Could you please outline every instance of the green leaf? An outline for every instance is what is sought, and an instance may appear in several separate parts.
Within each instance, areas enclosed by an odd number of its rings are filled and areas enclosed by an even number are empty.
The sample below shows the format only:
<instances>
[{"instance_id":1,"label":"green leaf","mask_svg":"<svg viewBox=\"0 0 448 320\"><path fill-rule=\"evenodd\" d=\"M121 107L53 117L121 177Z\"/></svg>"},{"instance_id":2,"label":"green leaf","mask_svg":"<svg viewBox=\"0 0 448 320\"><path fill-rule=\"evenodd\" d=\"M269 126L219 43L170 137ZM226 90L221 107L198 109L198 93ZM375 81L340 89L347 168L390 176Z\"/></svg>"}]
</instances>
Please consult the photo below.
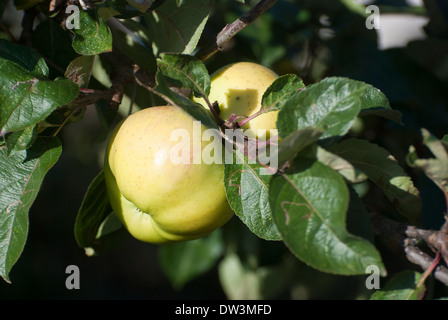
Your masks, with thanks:
<instances>
[{"instance_id":1,"label":"green leaf","mask_svg":"<svg viewBox=\"0 0 448 320\"><path fill-rule=\"evenodd\" d=\"M188 282L211 269L222 255L224 250L224 247L220 228L205 237L190 241L167 244L159 246L159 259L162 269L172 284L176 289L180 289Z\"/></svg>"},{"instance_id":2,"label":"green leaf","mask_svg":"<svg viewBox=\"0 0 448 320\"><path fill-rule=\"evenodd\" d=\"M352 164L348 161L341 157L336 155L321 147L317 147L316 154L317 159L321 162L330 167L337 172L343 176L346 181L356 184L365 181L367 178L366 174L362 172L358 169Z\"/></svg>"},{"instance_id":3,"label":"green leaf","mask_svg":"<svg viewBox=\"0 0 448 320\"><path fill-rule=\"evenodd\" d=\"M174 52L188 54L193 54L209 16L210 10L209 0L185 0L178 6L175 1L166 1L154 11L144 17L145 22L148 26L149 36L152 41L153 54L156 56L163 52Z\"/></svg>"},{"instance_id":4,"label":"green leaf","mask_svg":"<svg viewBox=\"0 0 448 320\"><path fill-rule=\"evenodd\" d=\"M379 108L373 107L373 108L361 110L360 115L361 116L366 116L371 115L380 116L387 119L391 120L401 125L402 124L402 115L399 111L391 109L392 108Z\"/></svg>"},{"instance_id":5,"label":"green leaf","mask_svg":"<svg viewBox=\"0 0 448 320\"><path fill-rule=\"evenodd\" d=\"M423 171L427 177L431 179L441 190L444 194L448 202L448 145L444 143L444 140L439 140L426 129L422 129L423 143L430 150L434 156L434 158L422 159L418 157L415 147L411 146L407 157L407 161L410 166L417 168Z\"/></svg>"},{"instance_id":6,"label":"green leaf","mask_svg":"<svg viewBox=\"0 0 448 320\"><path fill-rule=\"evenodd\" d=\"M36 197L40 189L43 180L47 172L58 160L62 150L60 142L57 138L43 138L39 137L30 148L12 153L8 157L6 148L0 148L0 197L0 275L9 283L9 273L21 254L25 245L28 231L28 212Z\"/></svg>"},{"instance_id":7,"label":"green leaf","mask_svg":"<svg viewBox=\"0 0 448 320\"><path fill-rule=\"evenodd\" d=\"M262 99L261 106L262 104L261 110L272 111L278 110L282 108L287 99L296 93L305 88L305 86L303 82L300 78L293 74L288 74L279 77L270 85L264 93Z\"/></svg>"},{"instance_id":8,"label":"green leaf","mask_svg":"<svg viewBox=\"0 0 448 320\"><path fill-rule=\"evenodd\" d=\"M374 243L374 236L371 223L369 214L363 202L353 187L349 185L350 199L349 207L347 213L347 217L346 226L348 231L354 235L361 237L373 243Z\"/></svg>"},{"instance_id":9,"label":"green leaf","mask_svg":"<svg viewBox=\"0 0 448 320\"><path fill-rule=\"evenodd\" d=\"M261 266L254 268L249 267L235 252L228 252L219 265L219 277L221 285L226 295L229 300L255 300L272 299L280 292L289 286L291 277L293 277L296 266L293 261L287 259L276 265Z\"/></svg>"},{"instance_id":10,"label":"green leaf","mask_svg":"<svg viewBox=\"0 0 448 320\"><path fill-rule=\"evenodd\" d=\"M38 54L34 51L24 46L18 45L2 39L0 39L0 58L11 61L15 63L20 66L27 71L33 74L42 76L47 77L49 73L48 67L44 59Z\"/></svg>"},{"instance_id":11,"label":"green leaf","mask_svg":"<svg viewBox=\"0 0 448 320\"><path fill-rule=\"evenodd\" d=\"M7 155L9 156L12 152L17 150L19 151L27 149L35 140L37 136L37 126L30 126L22 130L10 133L7 137L6 140Z\"/></svg>"},{"instance_id":12,"label":"green leaf","mask_svg":"<svg viewBox=\"0 0 448 320\"><path fill-rule=\"evenodd\" d=\"M153 1L151 0L147 0L147 2L144 2L142 6L138 8L138 1L134 0L133 1L123 0L107 0L103 3L95 4L101 11L105 10L109 11L109 15L113 13L112 15L117 15L117 18L122 19L127 19L135 17L144 15L150 11L153 10L163 3L166 0L157 0ZM152 1L151 5L148 7L150 1ZM146 10L142 12L140 9Z\"/></svg>"},{"instance_id":13,"label":"green leaf","mask_svg":"<svg viewBox=\"0 0 448 320\"><path fill-rule=\"evenodd\" d=\"M114 23L121 24L117 27L112 27L111 31L113 35L114 46L115 50L122 52L125 56L134 62L140 67L143 68L152 73L156 73L156 60L152 52L150 39L148 38L149 30L145 25L129 18L128 20L114 21Z\"/></svg>"},{"instance_id":14,"label":"green leaf","mask_svg":"<svg viewBox=\"0 0 448 320\"><path fill-rule=\"evenodd\" d=\"M210 112L206 109L200 105L171 90L168 85L167 80L164 75L157 71L156 78L156 85L155 89L166 101L172 105L178 106L182 108L199 121L210 128L217 128L217 124L213 119Z\"/></svg>"},{"instance_id":15,"label":"green leaf","mask_svg":"<svg viewBox=\"0 0 448 320\"><path fill-rule=\"evenodd\" d=\"M385 270L378 252L369 241L353 235L346 230L346 215L349 204L349 192L346 184L340 175L327 166L313 159L297 158L295 164L286 174L280 175L272 179L270 186L270 202L273 213L274 220L286 245L299 259L312 267L324 272L345 275L365 274L368 265L377 265L384 275Z\"/></svg>"},{"instance_id":16,"label":"green leaf","mask_svg":"<svg viewBox=\"0 0 448 320\"><path fill-rule=\"evenodd\" d=\"M208 96L210 92L211 81L207 70L204 64L198 59L190 55L178 54L161 54L161 57L156 61L160 71L167 77L180 82L181 87L191 89L196 97Z\"/></svg>"},{"instance_id":17,"label":"green leaf","mask_svg":"<svg viewBox=\"0 0 448 320\"><path fill-rule=\"evenodd\" d=\"M77 214L74 230L75 239L80 247L85 249L87 255L93 255L106 252L120 244L123 236L123 227L121 223L113 212L109 202L104 175L103 169L92 181L87 190Z\"/></svg>"},{"instance_id":18,"label":"green leaf","mask_svg":"<svg viewBox=\"0 0 448 320\"><path fill-rule=\"evenodd\" d=\"M391 278L384 288L378 290L371 295L370 300L421 300L423 297L426 289L424 285L418 285L422 276L420 273L408 270L406 270L395 275Z\"/></svg>"},{"instance_id":19,"label":"green leaf","mask_svg":"<svg viewBox=\"0 0 448 320\"><path fill-rule=\"evenodd\" d=\"M390 107L389 101L385 95L378 89L370 85L366 85L365 91L363 93L361 98L362 102L360 116L373 115L380 116L391 120L397 123L401 124L401 113L395 110Z\"/></svg>"},{"instance_id":20,"label":"green leaf","mask_svg":"<svg viewBox=\"0 0 448 320\"><path fill-rule=\"evenodd\" d=\"M76 52L81 55L96 55L104 52L108 52L112 50L112 35L110 29L99 15L96 10L79 10L79 29L74 28L70 30L75 34L72 45Z\"/></svg>"},{"instance_id":21,"label":"green leaf","mask_svg":"<svg viewBox=\"0 0 448 320\"><path fill-rule=\"evenodd\" d=\"M362 172L381 189L389 200L402 215L414 222L421 213L422 204L418 189L414 185L411 179L387 150L366 140L352 138L343 141L329 148L329 151L346 160Z\"/></svg>"},{"instance_id":22,"label":"green leaf","mask_svg":"<svg viewBox=\"0 0 448 320\"><path fill-rule=\"evenodd\" d=\"M75 83L82 88L87 88L92 74L93 65L95 60L95 56L80 56L71 61L67 68L65 72L65 77Z\"/></svg>"},{"instance_id":23,"label":"green leaf","mask_svg":"<svg viewBox=\"0 0 448 320\"><path fill-rule=\"evenodd\" d=\"M349 131L361 110L377 107L382 107L387 100L384 100L384 95L378 90L363 82L344 78L331 77L309 86L306 89L299 92L286 101L278 116L277 127L282 138L299 129L310 127L321 129L325 131L320 139L342 137Z\"/></svg>"},{"instance_id":24,"label":"green leaf","mask_svg":"<svg viewBox=\"0 0 448 320\"><path fill-rule=\"evenodd\" d=\"M11 61L0 58L0 104L2 107L0 110L0 132L18 131L33 125L46 118L55 108L65 105L77 97L79 90L77 85L67 79L57 79L53 81L43 77L42 74L34 73L27 71L21 66Z\"/></svg>"},{"instance_id":25,"label":"green leaf","mask_svg":"<svg viewBox=\"0 0 448 320\"><path fill-rule=\"evenodd\" d=\"M309 145L317 141L323 133L323 131L318 129L312 128L305 128L294 131L290 134L279 142L278 153L278 162L280 165L289 160L292 160L298 153L304 149Z\"/></svg>"},{"instance_id":26,"label":"green leaf","mask_svg":"<svg viewBox=\"0 0 448 320\"><path fill-rule=\"evenodd\" d=\"M232 209L241 220L254 234L263 239L270 240L281 240L280 235L273 221L271 211L269 204L269 182L273 175L263 174L264 167L254 161L249 161L248 157L236 150L233 155L232 163L226 162L224 174L225 183L227 198Z\"/></svg>"},{"instance_id":27,"label":"green leaf","mask_svg":"<svg viewBox=\"0 0 448 320\"><path fill-rule=\"evenodd\" d=\"M47 19L39 24L33 32L32 35L32 44L34 49L48 61L51 61L50 67L52 76L60 76L61 74L60 70L65 70L69 63L78 56L71 45L72 41L70 33L65 31L54 19Z\"/></svg>"}]
</instances>

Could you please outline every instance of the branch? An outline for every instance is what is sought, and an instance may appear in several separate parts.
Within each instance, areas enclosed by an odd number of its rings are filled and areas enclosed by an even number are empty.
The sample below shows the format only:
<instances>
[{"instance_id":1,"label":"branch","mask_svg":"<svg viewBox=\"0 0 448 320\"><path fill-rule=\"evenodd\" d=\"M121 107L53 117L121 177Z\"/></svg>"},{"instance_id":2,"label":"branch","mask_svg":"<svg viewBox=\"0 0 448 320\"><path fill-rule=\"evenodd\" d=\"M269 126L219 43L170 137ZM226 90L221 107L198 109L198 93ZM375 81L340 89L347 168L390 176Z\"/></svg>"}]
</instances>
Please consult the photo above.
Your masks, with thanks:
<instances>
[{"instance_id":1,"label":"branch","mask_svg":"<svg viewBox=\"0 0 448 320\"><path fill-rule=\"evenodd\" d=\"M265 12L271 8L278 0L260 0L257 4L246 13L232 23L225 26L218 34L216 38L216 42L214 42L198 51L198 52L195 56L204 61L211 57L215 53L222 50L223 46L239 32L255 20Z\"/></svg>"},{"instance_id":2,"label":"branch","mask_svg":"<svg viewBox=\"0 0 448 320\"><path fill-rule=\"evenodd\" d=\"M419 266L425 271L433 267L433 262L435 258L426 253L417 246L418 242L423 240L427 244L439 255L439 254L447 261L446 250L446 245L448 222L443 225L440 231L419 229L415 227L389 219L375 212L371 212L370 216L374 233L376 237L388 246L391 251L403 256L410 262ZM448 287L448 268L440 265L434 268L434 277Z\"/></svg>"},{"instance_id":3,"label":"branch","mask_svg":"<svg viewBox=\"0 0 448 320\"><path fill-rule=\"evenodd\" d=\"M423 270L427 270L432 267L432 265L434 258L433 258L416 247L412 246L406 246L404 250L405 250L406 256L409 261L422 267ZM440 265L434 268L434 277L447 286L448 286L448 269Z\"/></svg>"},{"instance_id":4,"label":"branch","mask_svg":"<svg viewBox=\"0 0 448 320\"><path fill-rule=\"evenodd\" d=\"M439 252L447 265L448 265L448 218L439 231L433 230L422 230L412 226L408 227L406 231L406 234L408 237L421 239L425 241L435 252Z\"/></svg>"}]
</instances>

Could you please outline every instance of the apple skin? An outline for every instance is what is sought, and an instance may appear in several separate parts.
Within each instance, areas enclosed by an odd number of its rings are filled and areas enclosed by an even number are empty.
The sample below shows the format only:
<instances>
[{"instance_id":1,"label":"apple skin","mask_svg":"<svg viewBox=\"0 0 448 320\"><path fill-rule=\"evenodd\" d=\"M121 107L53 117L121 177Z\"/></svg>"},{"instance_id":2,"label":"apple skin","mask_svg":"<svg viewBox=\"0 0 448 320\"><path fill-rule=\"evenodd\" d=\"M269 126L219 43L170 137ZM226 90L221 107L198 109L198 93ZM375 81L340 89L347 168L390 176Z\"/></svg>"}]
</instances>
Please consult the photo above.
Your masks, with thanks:
<instances>
[{"instance_id":1,"label":"apple skin","mask_svg":"<svg viewBox=\"0 0 448 320\"><path fill-rule=\"evenodd\" d=\"M247 117L259 111L261 107L262 96L266 90L278 76L275 72L259 64L248 62L239 62L222 67L211 75L211 88L208 100L212 103L217 101L220 109L220 119L227 120L233 112L237 116ZM272 111L260 115L251 120L242 127L247 136L260 138L264 139L269 137L269 130L276 129L276 123L278 115L278 111ZM206 107L205 101L201 98L193 99ZM259 132L259 128L267 130L266 134ZM244 120L241 117L238 121Z\"/></svg>"},{"instance_id":2,"label":"apple skin","mask_svg":"<svg viewBox=\"0 0 448 320\"><path fill-rule=\"evenodd\" d=\"M173 106L158 106L141 110L124 119L112 132L106 154L104 172L109 197L112 208L132 236L141 241L153 243L164 243L191 240L204 236L224 224L234 215L227 201L223 179L224 173L224 164L192 164L174 164L170 158L170 149L180 141L170 141L170 135L173 129L185 129L190 135L190 155L193 151L193 123L195 119L181 108ZM202 132L208 128L201 123ZM206 145L215 141L202 143L202 149Z\"/></svg>"}]
</instances>

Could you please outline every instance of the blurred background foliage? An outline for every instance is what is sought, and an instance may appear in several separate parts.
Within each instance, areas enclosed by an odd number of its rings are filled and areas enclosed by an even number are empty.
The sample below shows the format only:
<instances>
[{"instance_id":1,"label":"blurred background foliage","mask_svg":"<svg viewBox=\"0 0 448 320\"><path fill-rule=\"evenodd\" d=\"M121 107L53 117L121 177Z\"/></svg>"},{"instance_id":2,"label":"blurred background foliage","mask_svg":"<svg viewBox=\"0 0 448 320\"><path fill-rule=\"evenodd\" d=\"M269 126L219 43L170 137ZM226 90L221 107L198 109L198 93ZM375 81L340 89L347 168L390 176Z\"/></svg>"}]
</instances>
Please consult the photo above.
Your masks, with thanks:
<instances>
[{"instance_id":1,"label":"blurred background foliage","mask_svg":"<svg viewBox=\"0 0 448 320\"><path fill-rule=\"evenodd\" d=\"M403 126L377 117L362 117L349 135L367 139L387 149L411 175L423 198L422 228L439 228L446 210L444 198L439 189L422 174L406 167L405 156L410 145L416 145L420 154L429 155L421 143L420 128L426 128L439 139L448 132L448 3L444 0L407 1L401 0L363 1L341 0L280 0L274 7L230 41L224 51L216 54L205 63L211 72L228 63L245 60L258 62L271 68L279 74L296 73L308 85L328 76L343 76L369 83L383 91L389 99L392 107L403 114ZM160 255L157 246L141 243L129 237L117 250L100 256L88 257L77 245L73 235L75 217L88 185L102 167L107 113L88 108L80 121L64 127L61 135L64 151L59 161L46 177L42 189L30 211L30 230L25 250L10 275L12 284L0 282L0 299L190 299L243 298L320 299L364 299L372 294L364 286L366 277L342 277L321 273L306 266L290 255L282 243L264 241L255 237L235 218L220 231L229 245L225 263L214 266L200 276L184 284L175 286L168 279L160 264L167 258ZM42 21L31 36L32 46L49 61L52 77L63 75L63 70L76 55L69 44L68 33L54 32L55 24L41 16ZM199 44L206 44L226 25L248 10L255 1L211 0L212 11ZM10 39L20 36L22 12L16 11L10 0L0 3L0 38ZM382 194L371 185L363 185L365 201L372 209L398 218ZM65 268L73 264L80 268L81 290L67 290L65 286ZM379 29L366 29L365 4L378 5L381 13ZM378 244L390 275L408 265ZM447 288L429 278L427 298L447 296ZM50 34L58 37L56 47L48 44ZM146 103L136 92L136 106ZM233 282L224 276L231 271L235 277Z\"/></svg>"}]
</instances>

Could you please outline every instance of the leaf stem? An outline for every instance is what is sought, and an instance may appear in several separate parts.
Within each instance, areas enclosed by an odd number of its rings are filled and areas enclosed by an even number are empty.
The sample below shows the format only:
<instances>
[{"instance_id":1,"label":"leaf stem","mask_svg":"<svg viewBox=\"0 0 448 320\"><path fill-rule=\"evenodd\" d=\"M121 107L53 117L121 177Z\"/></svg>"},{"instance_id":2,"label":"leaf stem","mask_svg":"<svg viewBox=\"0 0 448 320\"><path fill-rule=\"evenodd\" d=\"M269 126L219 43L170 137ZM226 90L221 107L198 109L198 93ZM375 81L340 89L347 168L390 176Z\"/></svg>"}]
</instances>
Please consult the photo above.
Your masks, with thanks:
<instances>
[{"instance_id":1,"label":"leaf stem","mask_svg":"<svg viewBox=\"0 0 448 320\"><path fill-rule=\"evenodd\" d=\"M417 285L417 288L421 286L425 282L427 277L432 273L439 263L440 261L441 256L440 252L438 252L435 257L433 261L429 267L428 267Z\"/></svg>"},{"instance_id":2,"label":"leaf stem","mask_svg":"<svg viewBox=\"0 0 448 320\"><path fill-rule=\"evenodd\" d=\"M269 112L269 110L273 107L270 107L262 109L246 118L240 122L238 122L238 126L242 126L253 119L260 115L264 113Z\"/></svg>"}]
</instances>

